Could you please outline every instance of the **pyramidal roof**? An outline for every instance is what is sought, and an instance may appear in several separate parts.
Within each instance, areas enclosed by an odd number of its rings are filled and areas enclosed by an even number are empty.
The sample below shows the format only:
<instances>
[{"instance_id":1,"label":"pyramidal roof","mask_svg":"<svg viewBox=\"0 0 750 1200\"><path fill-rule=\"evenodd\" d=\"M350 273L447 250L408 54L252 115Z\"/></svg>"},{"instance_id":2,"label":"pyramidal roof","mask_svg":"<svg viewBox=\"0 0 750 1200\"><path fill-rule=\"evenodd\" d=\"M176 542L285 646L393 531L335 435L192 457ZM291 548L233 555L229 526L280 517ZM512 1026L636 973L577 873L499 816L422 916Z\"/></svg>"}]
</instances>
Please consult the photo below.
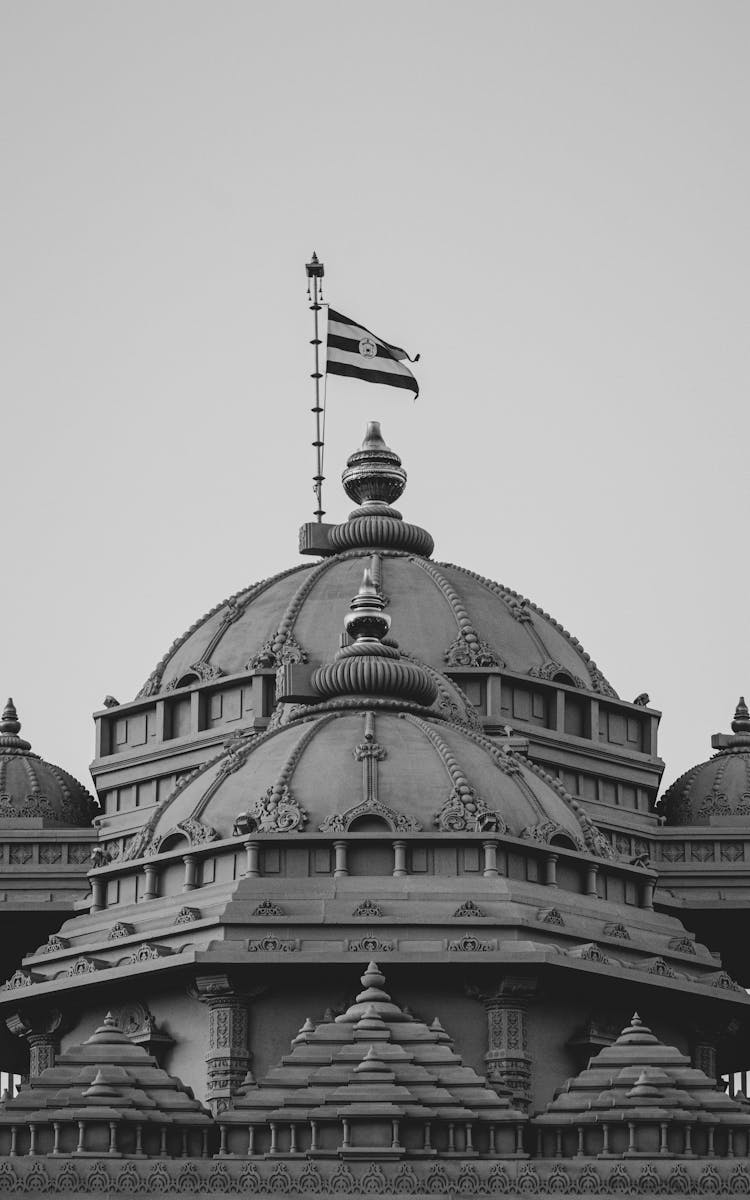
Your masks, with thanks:
<instances>
[{"instance_id":1,"label":"pyramidal roof","mask_svg":"<svg viewBox=\"0 0 750 1200\"><path fill-rule=\"evenodd\" d=\"M221 1122L236 1123L339 1121L351 1118L459 1122L517 1123L525 1121L525 1115L513 1107L507 1095L498 1094L473 1069L465 1066L438 1019L429 1026L402 1010L384 989L385 978L375 963L370 963L361 979L363 990L344 1014L315 1025L308 1019L292 1042L291 1052L259 1085L245 1086L234 1098L233 1109L222 1114Z\"/></svg>"},{"instance_id":2,"label":"pyramidal roof","mask_svg":"<svg viewBox=\"0 0 750 1200\"><path fill-rule=\"evenodd\" d=\"M7 1099L0 1104L0 1126L28 1124L43 1125L57 1121L122 1122L209 1128L211 1123L208 1113L179 1079L167 1074L144 1048L135 1044L117 1026L110 1014L86 1042L57 1055L55 1063L23 1086L15 1097Z\"/></svg>"},{"instance_id":3,"label":"pyramidal roof","mask_svg":"<svg viewBox=\"0 0 750 1200\"><path fill-rule=\"evenodd\" d=\"M701 1123L739 1127L750 1126L750 1117L742 1107L717 1087L716 1082L699 1069L692 1067L689 1059L676 1048L662 1043L635 1013L630 1023L611 1046L606 1047L590 1060L587 1068L560 1088L544 1111L533 1120L536 1125L581 1125L590 1123L639 1121Z\"/></svg>"}]
</instances>

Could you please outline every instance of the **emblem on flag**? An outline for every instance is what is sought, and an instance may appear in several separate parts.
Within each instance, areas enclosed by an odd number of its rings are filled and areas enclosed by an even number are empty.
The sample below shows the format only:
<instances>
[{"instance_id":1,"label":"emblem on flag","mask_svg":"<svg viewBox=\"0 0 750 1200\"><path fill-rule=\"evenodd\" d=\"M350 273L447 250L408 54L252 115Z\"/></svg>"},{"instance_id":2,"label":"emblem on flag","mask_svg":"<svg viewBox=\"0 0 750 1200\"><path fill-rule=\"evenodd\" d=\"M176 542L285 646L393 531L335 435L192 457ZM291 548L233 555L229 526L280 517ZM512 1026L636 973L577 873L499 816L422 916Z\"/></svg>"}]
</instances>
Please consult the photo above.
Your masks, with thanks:
<instances>
[{"instance_id":1,"label":"emblem on flag","mask_svg":"<svg viewBox=\"0 0 750 1200\"><path fill-rule=\"evenodd\" d=\"M349 318L328 307L327 365L327 373L359 378L363 380L407 389L413 392L415 399L419 392L419 386L415 377L403 361L417 362L419 355L412 359L403 349L386 342Z\"/></svg>"}]
</instances>

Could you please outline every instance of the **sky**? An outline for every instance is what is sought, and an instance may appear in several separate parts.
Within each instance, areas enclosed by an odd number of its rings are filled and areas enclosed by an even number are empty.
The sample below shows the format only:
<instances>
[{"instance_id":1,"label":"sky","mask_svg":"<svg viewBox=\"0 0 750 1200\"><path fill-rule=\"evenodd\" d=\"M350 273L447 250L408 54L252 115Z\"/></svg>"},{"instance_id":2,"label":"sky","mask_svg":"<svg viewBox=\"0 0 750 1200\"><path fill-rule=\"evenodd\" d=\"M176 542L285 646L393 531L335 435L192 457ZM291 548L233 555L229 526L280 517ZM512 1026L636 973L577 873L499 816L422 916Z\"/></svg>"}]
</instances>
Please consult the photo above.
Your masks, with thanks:
<instances>
[{"instance_id":1,"label":"sky","mask_svg":"<svg viewBox=\"0 0 750 1200\"><path fill-rule=\"evenodd\" d=\"M384 338L419 353L420 396L341 378L328 384L325 506L330 520L343 520L351 507L338 482L346 458L374 417L409 472L403 516L431 529L438 559L460 563L530 596L578 637L625 700L647 690L659 710L666 783L710 752L710 734L727 730L740 692L750 692L746 611L750 570L746 546L750 295L750 71L750 5L732 0L429 0L260 4L242 0L5 0L0 7L0 413L4 585L0 589L0 691L13 696L33 748L86 781L94 744L91 715L107 693L130 700L173 639L226 595L297 562L297 528L314 509L310 324L303 267L314 247L326 265L326 299Z\"/></svg>"}]
</instances>

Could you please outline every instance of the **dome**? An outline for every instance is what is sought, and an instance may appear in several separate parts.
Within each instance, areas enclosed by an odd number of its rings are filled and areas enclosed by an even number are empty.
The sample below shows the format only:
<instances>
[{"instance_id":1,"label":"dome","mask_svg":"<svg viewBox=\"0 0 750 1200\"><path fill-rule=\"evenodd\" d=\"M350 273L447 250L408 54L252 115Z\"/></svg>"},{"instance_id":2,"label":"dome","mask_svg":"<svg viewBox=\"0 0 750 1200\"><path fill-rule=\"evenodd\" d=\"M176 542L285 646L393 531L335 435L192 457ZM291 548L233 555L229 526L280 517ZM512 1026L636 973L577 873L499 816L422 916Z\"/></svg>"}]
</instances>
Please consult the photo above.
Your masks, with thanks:
<instances>
[{"instance_id":1,"label":"dome","mask_svg":"<svg viewBox=\"0 0 750 1200\"><path fill-rule=\"evenodd\" d=\"M15 821L41 823L43 828L54 827L88 826L98 810L94 800L81 783L61 768L45 761L31 751L31 745L18 735L21 727L13 701L8 699L0 720L0 822L6 825Z\"/></svg>"},{"instance_id":2,"label":"dome","mask_svg":"<svg viewBox=\"0 0 750 1200\"><path fill-rule=\"evenodd\" d=\"M176 641L146 681L141 697L252 669L295 663L326 663L341 634L341 614L362 577L363 560L372 561L378 589L387 597L389 613L397 625L402 652L440 672L468 667L494 667L547 679L611 696L617 695L579 642L542 609L513 590L459 566L431 561L432 537L419 527L407 524L386 501L397 497L406 480L398 457L383 442L377 422L371 423L361 450L351 456L343 478L348 494L361 502L343 525L326 526L329 551L322 561L303 564L245 588L219 604Z\"/></svg>"},{"instance_id":3,"label":"dome","mask_svg":"<svg viewBox=\"0 0 750 1200\"><path fill-rule=\"evenodd\" d=\"M585 815L556 782L521 756L507 751L485 737L441 720L394 708L358 707L311 713L231 748L196 772L160 806L139 843L138 852L167 850L184 840L228 837L239 830L328 832L490 830L593 851L598 836Z\"/></svg>"},{"instance_id":4,"label":"dome","mask_svg":"<svg viewBox=\"0 0 750 1200\"><path fill-rule=\"evenodd\" d=\"M712 758L693 767L678 778L663 795L658 805L668 825L720 825L740 818L743 824L750 824L750 716L744 697L740 697L732 724L732 735L717 734L712 737L711 744L718 752Z\"/></svg>"}]
</instances>

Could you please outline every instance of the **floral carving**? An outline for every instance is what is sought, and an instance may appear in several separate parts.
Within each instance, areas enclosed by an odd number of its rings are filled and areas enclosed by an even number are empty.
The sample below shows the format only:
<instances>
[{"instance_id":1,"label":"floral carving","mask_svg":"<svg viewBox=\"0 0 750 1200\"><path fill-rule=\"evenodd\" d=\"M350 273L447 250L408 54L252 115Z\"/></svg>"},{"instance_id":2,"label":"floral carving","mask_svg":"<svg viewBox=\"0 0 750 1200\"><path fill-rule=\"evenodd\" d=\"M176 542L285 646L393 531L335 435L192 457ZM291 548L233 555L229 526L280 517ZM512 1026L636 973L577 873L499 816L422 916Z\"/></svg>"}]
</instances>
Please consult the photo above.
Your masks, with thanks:
<instances>
[{"instance_id":1,"label":"floral carving","mask_svg":"<svg viewBox=\"0 0 750 1200\"><path fill-rule=\"evenodd\" d=\"M24 989L33 985L35 981L32 973L18 969L3 985L1 990L6 991L12 991Z\"/></svg>"},{"instance_id":2,"label":"floral carving","mask_svg":"<svg viewBox=\"0 0 750 1200\"><path fill-rule=\"evenodd\" d=\"M685 936L683 937L675 937L670 940L668 945L670 950L695 956L696 952L694 940L689 937Z\"/></svg>"},{"instance_id":3,"label":"floral carving","mask_svg":"<svg viewBox=\"0 0 750 1200\"><path fill-rule=\"evenodd\" d=\"M131 952L125 960L125 962L135 964L141 962L154 960L171 953L171 950L162 946L150 943L142 943Z\"/></svg>"},{"instance_id":4,"label":"floral carving","mask_svg":"<svg viewBox=\"0 0 750 1200\"><path fill-rule=\"evenodd\" d=\"M585 960L601 964L609 964L612 960L608 958L596 943L591 942L582 945L574 949L567 951L568 956Z\"/></svg>"},{"instance_id":5,"label":"floral carving","mask_svg":"<svg viewBox=\"0 0 750 1200\"><path fill-rule=\"evenodd\" d=\"M128 923L122 922L116 922L111 928L107 936L107 940L111 941L127 937L134 933L134 927Z\"/></svg>"},{"instance_id":6,"label":"floral carving","mask_svg":"<svg viewBox=\"0 0 750 1200\"><path fill-rule=\"evenodd\" d=\"M419 832L422 828L420 822L414 818L396 812L391 808L378 800L371 800L357 804L342 814L337 813L329 814L318 828L322 832L346 832L354 821L363 816L374 816L382 818L393 832Z\"/></svg>"},{"instance_id":7,"label":"floral carving","mask_svg":"<svg viewBox=\"0 0 750 1200\"><path fill-rule=\"evenodd\" d=\"M307 663L309 657L290 632L280 641L278 634L264 643L260 650L248 662L247 669L253 670L277 668L281 666Z\"/></svg>"},{"instance_id":8,"label":"floral carving","mask_svg":"<svg viewBox=\"0 0 750 1200\"><path fill-rule=\"evenodd\" d=\"M467 919L483 918L487 915L476 903L471 900L467 900L457 908L455 912L452 914L453 918L462 918Z\"/></svg>"},{"instance_id":9,"label":"floral carving","mask_svg":"<svg viewBox=\"0 0 750 1200\"><path fill-rule=\"evenodd\" d=\"M453 667L501 667L505 665L503 661L489 645L472 632L459 634L444 653L444 660L447 665Z\"/></svg>"},{"instance_id":10,"label":"floral carving","mask_svg":"<svg viewBox=\"0 0 750 1200\"><path fill-rule=\"evenodd\" d=\"M478 939L472 934L467 932L457 939L448 941L446 949L450 952L485 952L494 950L496 947L494 942L485 942Z\"/></svg>"},{"instance_id":11,"label":"floral carving","mask_svg":"<svg viewBox=\"0 0 750 1200\"><path fill-rule=\"evenodd\" d=\"M279 938L269 932L264 938L248 941L248 951L268 953L275 952L289 953L298 950L298 945L296 940Z\"/></svg>"},{"instance_id":12,"label":"floral carving","mask_svg":"<svg viewBox=\"0 0 750 1200\"><path fill-rule=\"evenodd\" d=\"M561 682L573 686L581 688L585 686L584 681L557 661L548 660L541 664L531 667L528 671L529 677Z\"/></svg>"},{"instance_id":13,"label":"floral carving","mask_svg":"<svg viewBox=\"0 0 750 1200\"><path fill-rule=\"evenodd\" d=\"M224 674L222 669L212 664L203 661L193 664L165 684L163 691L172 691L182 687L192 686L196 683L204 683L220 677Z\"/></svg>"},{"instance_id":14,"label":"floral carving","mask_svg":"<svg viewBox=\"0 0 750 1200\"><path fill-rule=\"evenodd\" d=\"M196 908L188 906L184 906L180 908L174 922L175 927L193 923L200 919L200 910Z\"/></svg>"},{"instance_id":15,"label":"floral carving","mask_svg":"<svg viewBox=\"0 0 750 1200\"><path fill-rule=\"evenodd\" d=\"M284 909L279 905L273 902L269 899L264 899L253 911L252 915L264 917L275 916L273 917L284 915Z\"/></svg>"},{"instance_id":16,"label":"floral carving","mask_svg":"<svg viewBox=\"0 0 750 1200\"><path fill-rule=\"evenodd\" d=\"M85 956L79 956L69 967L66 973L70 977L78 975L92 973L98 969L100 964L95 960L90 959Z\"/></svg>"},{"instance_id":17,"label":"floral carving","mask_svg":"<svg viewBox=\"0 0 750 1200\"><path fill-rule=\"evenodd\" d=\"M624 940L630 940L630 934L628 930L622 923L610 922L605 924L603 933L607 936Z\"/></svg>"},{"instance_id":18,"label":"floral carving","mask_svg":"<svg viewBox=\"0 0 750 1200\"><path fill-rule=\"evenodd\" d=\"M560 927L565 927L565 922L558 908L553 908L541 909L537 914L537 919L544 923Z\"/></svg>"},{"instance_id":19,"label":"floral carving","mask_svg":"<svg viewBox=\"0 0 750 1200\"><path fill-rule=\"evenodd\" d=\"M215 829L194 818L187 818L163 834L154 842L153 853L159 853L161 848L167 840L181 835L186 838L190 846L197 846L204 845L218 839L219 835Z\"/></svg>"},{"instance_id":20,"label":"floral carving","mask_svg":"<svg viewBox=\"0 0 750 1200\"><path fill-rule=\"evenodd\" d=\"M68 940L58 935L51 935L48 939L47 943L40 947L36 952L38 954L53 954L68 949L71 943Z\"/></svg>"},{"instance_id":21,"label":"floral carving","mask_svg":"<svg viewBox=\"0 0 750 1200\"><path fill-rule=\"evenodd\" d=\"M287 832L303 829L308 819L308 814L295 800L288 785L273 785L252 805L247 814L251 821L255 821L257 829L268 832Z\"/></svg>"},{"instance_id":22,"label":"floral carving","mask_svg":"<svg viewBox=\"0 0 750 1200\"><path fill-rule=\"evenodd\" d=\"M353 909L352 917L381 918L384 916L381 906L369 899L364 899Z\"/></svg>"},{"instance_id":23,"label":"floral carving","mask_svg":"<svg viewBox=\"0 0 750 1200\"><path fill-rule=\"evenodd\" d=\"M572 843L578 849L584 852L585 848L583 841L576 835L562 826L551 821L546 821L524 828L520 833L521 838L532 840L548 845L552 843L553 838L558 837ZM611 846L607 842L607 847L611 854Z\"/></svg>"},{"instance_id":24,"label":"floral carving","mask_svg":"<svg viewBox=\"0 0 750 1200\"><path fill-rule=\"evenodd\" d=\"M466 831L477 832L481 831L507 833L507 826L500 814L487 808L485 804L467 784L453 790L434 819L434 823L441 832Z\"/></svg>"},{"instance_id":25,"label":"floral carving","mask_svg":"<svg viewBox=\"0 0 750 1200\"><path fill-rule=\"evenodd\" d=\"M368 933L360 939L352 941L348 941L347 948L348 952L369 954L376 953L387 953L395 951L397 947L395 943L391 941L379 939L374 933Z\"/></svg>"}]
</instances>

